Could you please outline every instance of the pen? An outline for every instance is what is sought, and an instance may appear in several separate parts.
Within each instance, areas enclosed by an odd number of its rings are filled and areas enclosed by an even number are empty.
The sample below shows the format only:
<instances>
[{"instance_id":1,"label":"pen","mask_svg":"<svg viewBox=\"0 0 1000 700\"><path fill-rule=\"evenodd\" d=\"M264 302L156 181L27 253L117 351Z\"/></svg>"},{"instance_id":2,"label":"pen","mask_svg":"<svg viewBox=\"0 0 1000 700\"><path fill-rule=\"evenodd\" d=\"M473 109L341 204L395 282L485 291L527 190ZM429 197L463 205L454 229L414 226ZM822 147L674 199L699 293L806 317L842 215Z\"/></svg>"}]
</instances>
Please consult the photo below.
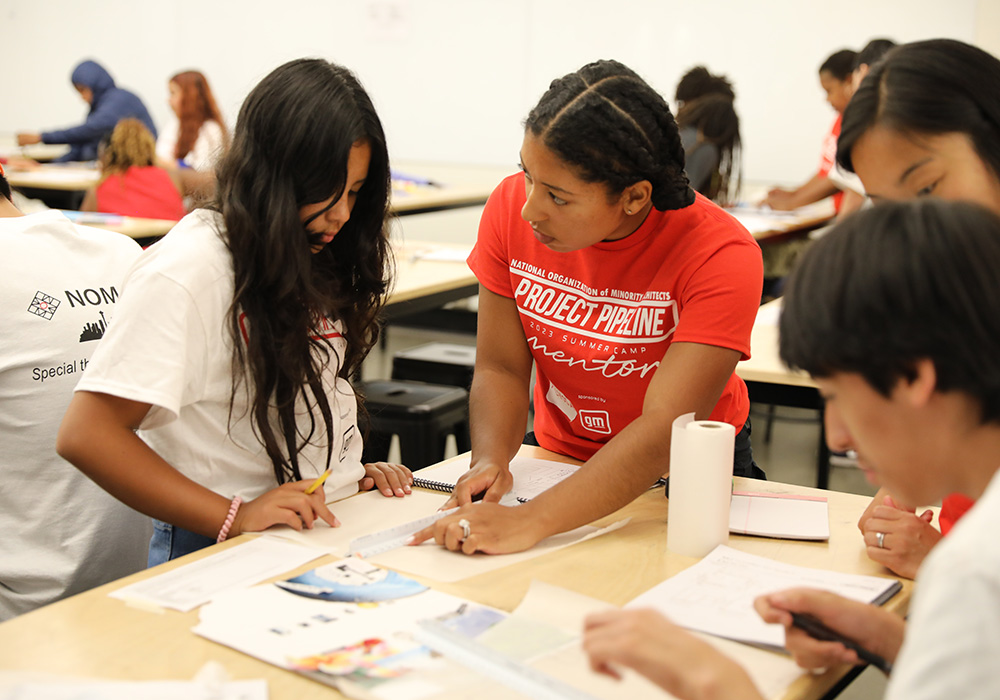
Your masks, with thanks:
<instances>
[{"instance_id":1,"label":"pen","mask_svg":"<svg viewBox=\"0 0 1000 700\"><path fill-rule=\"evenodd\" d=\"M857 643L832 630L814 617L806 614L792 612L793 626L797 627L813 638L822 641L837 641L849 649L854 650L861 660L872 665L881 670L888 676L892 670L892 664L884 658L864 648Z\"/></svg>"},{"instance_id":2,"label":"pen","mask_svg":"<svg viewBox=\"0 0 1000 700\"><path fill-rule=\"evenodd\" d=\"M305 493L308 495L313 493L323 484L332 471L328 468L306 489Z\"/></svg>"}]
</instances>

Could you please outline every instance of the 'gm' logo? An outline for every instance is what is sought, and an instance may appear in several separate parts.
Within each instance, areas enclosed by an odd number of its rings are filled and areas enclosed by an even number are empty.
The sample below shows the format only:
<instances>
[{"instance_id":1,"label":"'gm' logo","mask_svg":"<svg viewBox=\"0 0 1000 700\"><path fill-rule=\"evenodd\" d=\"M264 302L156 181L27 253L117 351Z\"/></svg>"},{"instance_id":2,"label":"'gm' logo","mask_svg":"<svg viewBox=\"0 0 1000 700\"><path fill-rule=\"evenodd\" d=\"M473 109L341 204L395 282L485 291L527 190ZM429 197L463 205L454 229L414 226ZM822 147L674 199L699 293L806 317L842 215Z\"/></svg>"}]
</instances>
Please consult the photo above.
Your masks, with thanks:
<instances>
[{"instance_id":1,"label":"'gm' logo","mask_svg":"<svg viewBox=\"0 0 1000 700\"><path fill-rule=\"evenodd\" d=\"M605 434L611 434L609 415L607 411L585 410L581 410L578 415L584 428L590 431Z\"/></svg>"}]
</instances>

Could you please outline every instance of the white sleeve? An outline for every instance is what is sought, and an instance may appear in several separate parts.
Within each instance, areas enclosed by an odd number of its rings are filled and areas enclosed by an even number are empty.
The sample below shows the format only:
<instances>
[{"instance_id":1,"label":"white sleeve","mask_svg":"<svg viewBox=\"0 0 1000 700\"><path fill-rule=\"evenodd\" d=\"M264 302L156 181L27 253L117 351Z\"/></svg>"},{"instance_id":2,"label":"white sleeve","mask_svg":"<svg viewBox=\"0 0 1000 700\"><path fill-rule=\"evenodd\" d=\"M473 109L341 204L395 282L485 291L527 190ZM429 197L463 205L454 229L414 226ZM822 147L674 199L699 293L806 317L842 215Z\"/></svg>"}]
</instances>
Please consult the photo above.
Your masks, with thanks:
<instances>
[{"instance_id":1,"label":"white sleeve","mask_svg":"<svg viewBox=\"0 0 1000 700\"><path fill-rule=\"evenodd\" d=\"M176 161L175 154L176 141L178 133L179 124L176 118L172 118L160 131L156 144L156 155L161 159L172 162Z\"/></svg>"},{"instance_id":2,"label":"white sleeve","mask_svg":"<svg viewBox=\"0 0 1000 700\"><path fill-rule=\"evenodd\" d=\"M986 571L973 554L962 551L934 551L926 561L919 577L904 644L890 679L886 700L926 700L958 697L964 700L995 700L1000 697L1000 676L995 669L1000 655L1000 593L995 572ZM939 547L947 545L947 539Z\"/></svg>"},{"instance_id":3,"label":"white sleeve","mask_svg":"<svg viewBox=\"0 0 1000 700\"><path fill-rule=\"evenodd\" d=\"M194 169L201 171L213 169L222 153L224 141L223 133L219 124L212 119L203 123L194 146L185 158L185 162Z\"/></svg>"},{"instance_id":4,"label":"white sleeve","mask_svg":"<svg viewBox=\"0 0 1000 700\"><path fill-rule=\"evenodd\" d=\"M127 280L116 310L115 316L76 389L102 393L153 405L140 427L147 429L159 427L176 419L182 406L196 402L204 395L206 382L207 335L195 301L186 289L161 273L146 273L140 269Z\"/></svg>"}]
</instances>

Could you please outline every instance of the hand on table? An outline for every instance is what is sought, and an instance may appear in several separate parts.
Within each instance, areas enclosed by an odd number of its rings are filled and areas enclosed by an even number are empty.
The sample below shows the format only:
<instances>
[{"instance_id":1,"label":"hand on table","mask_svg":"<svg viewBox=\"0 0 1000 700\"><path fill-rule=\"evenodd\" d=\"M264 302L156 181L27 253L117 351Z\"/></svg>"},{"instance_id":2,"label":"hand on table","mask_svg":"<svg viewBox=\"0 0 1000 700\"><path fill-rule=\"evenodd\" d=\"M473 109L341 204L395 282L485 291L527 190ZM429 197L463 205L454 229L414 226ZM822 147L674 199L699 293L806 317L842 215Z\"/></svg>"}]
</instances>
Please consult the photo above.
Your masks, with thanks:
<instances>
[{"instance_id":1,"label":"hand on table","mask_svg":"<svg viewBox=\"0 0 1000 700\"><path fill-rule=\"evenodd\" d=\"M619 666L630 667L681 700L760 699L760 695L744 669L707 643L669 621L655 610L614 610L588 616L585 621L583 644L593 670L620 679Z\"/></svg>"},{"instance_id":2,"label":"hand on table","mask_svg":"<svg viewBox=\"0 0 1000 700\"><path fill-rule=\"evenodd\" d=\"M817 640L792 624L791 612L810 614L829 628L892 663L897 655L903 639L905 624L898 616L871 605L847 599L826 591L798 588L765 595L755 599L754 607L765 622L780 624L785 627L785 645L799 666L811 670L818 670L841 664L860 664L857 654L839 642Z\"/></svg>"},{"instance_id":3,"label":"hand on table","mask_svg":"<svg viewBox=\"0 0 1000 700\"><path fill-rule=\"evenodd\" d=\"M12 155L7 157L6 165L11 170L16 170L29 171L41 169L41 164L34 160L23 156Z\"/></svg>"},{"instance_id":4,"label":"hand on table","mask_svg":"<svg viewBox=\"0 0 1000 700\"><path fill-rule=\"evenodd\" d=\"M489 462L478 464L465 473L457 482L449 500L442 506L442 510L448 509L469 504L477 494L483 493L482 501L488 503L497 503L513 486L513 478L508 467Z\"/></svg>"},{"instance_id":5,"label":"hand on table","mask_svg":"<svg viewBox=\"0 0 1000 700\"><path fill-rule=\"evenodd\" d=\"M37 144L41 142L41 134L32 132L22 132L17 134L17 140L18 146L24 146Z\"/></svg>"},{"instance_id":6,"label":"hand on table","mask_svg":"<svg viewBox=\"0 0 1000 700\"><path fill-rule=\"evenodd\" d=\"M791 191L780 188L772 188L762 203L777 211L786 211L795 208L792 204L791 199L794 193Z\"/></svg>"},{"instance_id":7,"label":"hand on table","mask_svg":"<svg viewBox=\"0 0 1000 700\"><path fill-rule=\"evenodd\" d=\"M478 551L488 554L499 554L517 552L529 549L545 537L537 531L534 520L530 517L526 506L508 507L492 503L478 503L462 506L457 512L439 519L432 525L416 533L409 544L417 545L432 538L439 544L452 551L460 551L466 554L472 554ZM470 536L465 537L464 521Z\"/></svg>"},{"instance_id":8,"label":"hand on table","mask_svg":"<svg viewBox=\"0 0 1000 700\"><path fill-rule=\"evenodd\" d=\"M403 465L385 462L365 463L365 476L359 482L359 490L366 491L376 488L386 497L403 497L411 493L411 486L413 482L413 477L411 471Z\"/></svg>"},{"instance_id":9,"label":"hand on table","mask_svg":"<svg viewBox=\"0 0 1000 700\"><path fill-rule=\"evenodd\" d=\"M250 501L244 502L237 512L230 530L230 537L245 532L255 532L263 530L273 525L284 524L296 530L311 529L316 519L321 519L332 527L339 527L341 523L326 506L323 488L319 487L311 494L305 494L306 490L311 487L315 480L311 479L286 483Z\"/></svg>"},{"instance_id":10,"label":"hand on table","mask_svg":"<svg viewBox=\"0 0 1000 700\"><path fill-rule=\"evenodd\" d=\"M885 566L897 575L913 579L926 555L942 538L941 533L930 524L934 511L927 510L917 516L914 511L898 507L890 496L885 496L880 505L874 501L865 512L859 524L866 545L869 558Z\"/></svg>"}]
</instances>

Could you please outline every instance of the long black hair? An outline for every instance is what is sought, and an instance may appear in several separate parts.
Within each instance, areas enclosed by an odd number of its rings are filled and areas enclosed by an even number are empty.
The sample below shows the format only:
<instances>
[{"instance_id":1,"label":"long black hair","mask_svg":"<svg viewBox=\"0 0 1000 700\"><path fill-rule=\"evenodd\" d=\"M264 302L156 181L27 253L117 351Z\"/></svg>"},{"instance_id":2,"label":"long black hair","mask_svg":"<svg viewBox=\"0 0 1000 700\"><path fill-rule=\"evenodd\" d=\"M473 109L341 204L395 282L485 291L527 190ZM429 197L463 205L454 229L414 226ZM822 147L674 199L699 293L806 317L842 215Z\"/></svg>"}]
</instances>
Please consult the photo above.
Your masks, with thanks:
<instances>
[{"instance_id":1,"label":"long black hair","mask_svg":"<svg viewBox=\"0 0 1000 700\"><path fill-rule=\"evenodd\" d=\"M299 59L275 69L253 89L241 107L230 149L219 164L216 208L223 214L225 239L233 261L236 294L228 317L234 343L233 372L233 403L245 375L254 429L272 462L277 483L301 479L297 454L317 433L317 413L325 425L329 463L334 436L333 415L322 379L324 368L333 362L339 376L350 379L378 337L376 318L388 286L390 262L387 222L390 187L388 156L382 125L364 88L349 70L321 59ZM350 219L327 246L314 255L300 217L300 207L340 197L346 186L348 157L354 144L370 145L371 159L367 178L358 192ZM336 355L329 339L328 319L340 322L347 347L345 358ZM309 413L308 429L299 429L295 414L305 406Z\"/></svg>"},{"instance_id":2,"label":"long black hair","mask_svg":"<svg viewBox=\"0 0 1000 700\"><path fill-rule=\"evenodd\" d=\"M956 40L938 39L901 45L891 50L873 66L853 96L843 116L842 129L838 142L837 162L846 169L854 172L851 151L862 135L874 126L881 126L901 134L934 135L957 132L966 134L970 138L977 153L996 177L1000 178L1000 60L978 48Z\"/></svg>"},{"instance_id":3,"label":"long black hair","mask_svg":"<svg viewBox=\"0 0 1000 700\"><path fill-rule=\"evenodd\" d=\"M632 70L617 61L604 60L588 64L575 72L553 81L548 90L526 118L525 127L563 161L577 169L579 177L585 181L605 184L613 197L631 185L644 180L651 182L653 207L661 211L679 209L694 203L694 195L684 171L684 154L676 123L665 100Z\"/></svg>"}]
</instances>

